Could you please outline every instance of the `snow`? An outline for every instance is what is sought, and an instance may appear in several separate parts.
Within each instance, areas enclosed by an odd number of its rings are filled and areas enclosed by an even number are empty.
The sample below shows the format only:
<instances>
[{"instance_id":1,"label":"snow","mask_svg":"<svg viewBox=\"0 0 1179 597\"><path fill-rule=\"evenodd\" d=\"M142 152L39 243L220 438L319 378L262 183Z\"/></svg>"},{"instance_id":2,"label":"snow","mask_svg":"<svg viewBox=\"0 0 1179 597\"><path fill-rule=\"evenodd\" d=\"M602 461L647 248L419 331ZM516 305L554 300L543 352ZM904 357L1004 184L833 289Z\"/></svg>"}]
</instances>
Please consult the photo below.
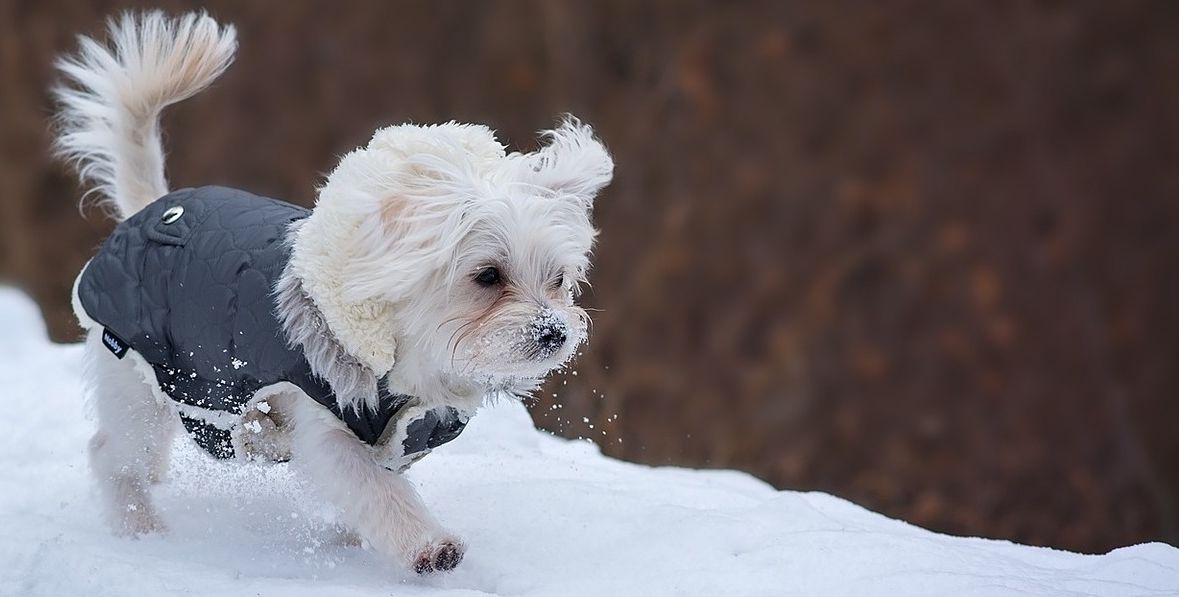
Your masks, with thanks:
<instances>
[{"instance_id":1,"label":"snow","mask_svg":"<svg viewBox=\"0 0 1179 597\"><path fill-rule=\"evenodd\" d=\"M400 571L371 552L340 540L329 511L282 465L225 464L210 460L180 435L171 479L157 489L157 503L170 529L168 535L136 540L114 537L100 519L83 452L93 426L86 416L79 381L80 347L49 344L36 306L16 290L0 288L0 379L4 380L5 415L0 420L0 596L212 595L241 596L400 595L526 595L530 596L669 595L968 595L1179 595L1179 550L1165 544L1142 544L1095 557L990 540L942 536L871 512L828 494L779 491L743 473L643 467L606 458L589 442L557 439L534 429L523 406L506 402L480 411L461 437L419 462L409 473L437 515L470 543L465 561L450 575L422 578Z\"/></svg>"}]
</instances>

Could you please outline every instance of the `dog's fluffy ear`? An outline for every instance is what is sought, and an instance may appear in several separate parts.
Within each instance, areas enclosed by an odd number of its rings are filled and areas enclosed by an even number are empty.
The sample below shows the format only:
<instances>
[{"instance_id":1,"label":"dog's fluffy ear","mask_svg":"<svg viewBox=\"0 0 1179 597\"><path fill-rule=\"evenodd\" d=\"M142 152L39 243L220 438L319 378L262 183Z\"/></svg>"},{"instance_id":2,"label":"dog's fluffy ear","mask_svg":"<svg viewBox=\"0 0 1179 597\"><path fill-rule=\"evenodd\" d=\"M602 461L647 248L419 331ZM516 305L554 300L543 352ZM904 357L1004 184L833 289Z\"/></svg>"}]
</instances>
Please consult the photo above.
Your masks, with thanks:
<instances>
[{"instance_id":1,"label":"dog's fluffy ear","mask_svg":"<svg viewBox=\"0 0 1179 597\"><path fill-rule=\"evenodd\" d=\"M430 126L400 125L377 130L367 147L345 157L325 188L341 194L337 209L353 213L356 228L349 240L353 246L344 294L353 301L380 295L396 301L402 293L420 287L422 278L447 266L449 251L460 242L467 223L462 220L463 205L476 196L487 169L505 157L504 148L486 126L451 123Z\"/></svg>"},{"instance_id":2,"label":"dog's fluffy ear","mask_svg":"<svg viewBox=\"0 0 1179 597\"><path fill-rule=\"evenodd\" d=\"M570 196L590 207L596 194L612 180L614 162L604 145L595 137L591 127L570 116L556 128L542 133L547 142L544 147L526 156L532 171L526 175L530 183L552 191L557 195Z\"/></svg>"}]
</instances>

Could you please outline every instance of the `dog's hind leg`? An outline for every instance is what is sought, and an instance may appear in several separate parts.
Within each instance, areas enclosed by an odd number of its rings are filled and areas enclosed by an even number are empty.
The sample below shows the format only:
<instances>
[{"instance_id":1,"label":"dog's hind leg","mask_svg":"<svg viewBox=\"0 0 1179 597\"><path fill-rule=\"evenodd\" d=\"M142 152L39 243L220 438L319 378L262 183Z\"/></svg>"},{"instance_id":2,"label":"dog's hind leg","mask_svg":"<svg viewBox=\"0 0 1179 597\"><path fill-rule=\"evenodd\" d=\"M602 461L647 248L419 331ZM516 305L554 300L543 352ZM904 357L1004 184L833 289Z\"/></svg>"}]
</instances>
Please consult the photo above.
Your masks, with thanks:
<instances>
[{"instance_id":1,"label":"dog's hind leg","mask_svg":"<svg viewBox=\"0 0 1179 597\"><path fill-rule=\"evenodd\" d=\"M167 479L170 467L173 442L178 425L176 415L168 408L160 407L161 411L155 425L152 427L151 444L149 452L147 478L150 484L159 484Z\"/></svg>"},{"instance_id":2,"label":"dog's hind leg","mask_svg":"<svg viewBox=\"0 0 1179 597\"><path fill-rule=\"evenodd\" d=\"M444 529L430 513L409 481L402 476L379 465L368 447L359 440L328 410L303 394L291 398L288 409L294 414L292 464L306 476L321 494L341 511L341 521L377 550L421 574L451 570L461 562L465 548L461 540Z\"/></svg>"},{"instance_id":3,"label":"dog's hind leg","mask_svg":"<svg viewBox=\"0 0 1179 597\"><path fill-rule=\"evenodd\" d=\"M99 330L89 333L85 346L85 375L98 428L89 444L89 459L108 518L118 532L133 536L162 531L164 527L155 512L150 499L150 484L165 476L176 422L170 408L158 402L143 377L135 368L130 358L119 360L104 348Z\"/></svg>"}]
</instances>

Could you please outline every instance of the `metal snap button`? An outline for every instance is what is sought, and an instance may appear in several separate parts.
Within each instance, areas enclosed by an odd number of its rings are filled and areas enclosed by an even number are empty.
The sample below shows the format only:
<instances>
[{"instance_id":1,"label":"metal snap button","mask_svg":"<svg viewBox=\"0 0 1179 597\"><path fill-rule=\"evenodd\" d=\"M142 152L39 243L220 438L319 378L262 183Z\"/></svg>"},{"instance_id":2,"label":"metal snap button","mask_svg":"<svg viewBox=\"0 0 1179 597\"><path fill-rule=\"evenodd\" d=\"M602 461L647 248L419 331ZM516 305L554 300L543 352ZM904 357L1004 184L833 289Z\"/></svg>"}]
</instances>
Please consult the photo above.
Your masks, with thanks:
<instances>
[{"instance_id":1,"label":"metal snap button","mask_svg":"<svg viewBox=\"0 0 1179 597\"><path fill-rule=\"evenodd\" d=\"M178 205L170 208L165 211L162 216L162 221L165 225L174 223L184 214L184 208Z\"/></svg>"}]
</instances>

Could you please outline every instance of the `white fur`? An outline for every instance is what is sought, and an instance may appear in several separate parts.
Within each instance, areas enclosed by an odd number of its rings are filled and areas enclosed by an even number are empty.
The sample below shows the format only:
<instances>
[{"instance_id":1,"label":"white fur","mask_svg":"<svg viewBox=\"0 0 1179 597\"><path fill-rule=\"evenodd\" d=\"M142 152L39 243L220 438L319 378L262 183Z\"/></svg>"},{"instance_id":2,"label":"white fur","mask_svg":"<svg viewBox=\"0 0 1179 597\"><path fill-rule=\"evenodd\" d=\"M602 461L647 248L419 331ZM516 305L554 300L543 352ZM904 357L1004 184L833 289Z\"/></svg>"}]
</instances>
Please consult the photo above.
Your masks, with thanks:
<instances>
[{"instance_id":1,"label":"white fur","mask_svg":"<svg viewBox=\"0 0 1179 597\"><path fill-rule=\"evenodd\" d=\"M292 257L276 288L276 307L290 343L303 349L314 371L330 383L342 408L375 407L376 383L418 398L417 409L453 406L469 416L487 397L526 394L551 370L568 362L586 336L588 319L573 301L586 274L595 233L590 218L594 196L611 179L613 162L590 128L570 117L545 135L548 145L531 154L508 153L488 127L450 123L432 126L400 125L378 130L367 145L344 156L322 188L311 216L290 230ZM74 86L55 90L63 105L58 146L124 219L167 192L157 121L161 109L206 87L233 60L234 32L199 13L171 20L158 13L125 16L111 23L112 50L84 37L79 57L59 60L59 67ZM242 415L267 437L235 436L237 450L285 454L360 537L382 553L422 573L451 569L462 558L464 543L434 519L406 479L382 466L384 447L365 446L332 413L288 383L260 390L250 405L266 400L270 412L250 408ZM150 503L149 485L164 474L177 406L159 390L149 365L133 350L121 362L101 347L101 326L84 313L75 293L74 309L87 331L87 370L99 428L91 444L91 463L115 527L134 535L163 528ZM496 267L503 279L490 287L476 281L479 272Z\"/></svg>"},{"instance_id":2,"label":"white fur","mask_svg":"<svg viewBox=\"0 0 1179 597\"><path fill-rule=\"evenodd\" d=\"M161 109L198 93L220 75L232 61L236 47L235 30L232 26L221 27L204 13L193 13L172 21L158 11L136 16L130 12L108 22L111 48L81 35L79 54L58 60L57 65L67 82L52 91L60 103L60 131L55 147L59 155L77 164L81 178L94 184L93 188L117 218L124 219L167 192L163 153L158 124Z\"/></svg>"},{"instance_id":3,"label":"white fur","mask_svg":"<svg viewBox=\"0 0 1179 597\"><path fill-rule=\"evenodd\" d=\"M289 406L294 418L293 465L307 477L322 496L340 510L341 522L356 530L361 537L376 549L411 567L424 557L432 560L434 552L453 545L461 557L463 542L442 527L426 507L411 484L401 475L384 468L374 459L372 450L357 440L339 419L313 401L294 395Z\"/></svg>"},{"instance_id":4,"label":"white fur","mask_svg":"<svg viewBox=\"0 0 1179 597\"><path fill-rule=\"evenodd\" d=\"M152 532L162 531L165 527L156 514L150 500L150 484L162 480L166 475L171 442L178 421L169 408L158 401L131 361L116 361L101 343L101 329L88 334L85 345L84 377L90 389L90 404L98 423L98 430L89 443L90 466L97 479L105 511L116 531L132 536Z\"/></svg>"}]
</instances>

